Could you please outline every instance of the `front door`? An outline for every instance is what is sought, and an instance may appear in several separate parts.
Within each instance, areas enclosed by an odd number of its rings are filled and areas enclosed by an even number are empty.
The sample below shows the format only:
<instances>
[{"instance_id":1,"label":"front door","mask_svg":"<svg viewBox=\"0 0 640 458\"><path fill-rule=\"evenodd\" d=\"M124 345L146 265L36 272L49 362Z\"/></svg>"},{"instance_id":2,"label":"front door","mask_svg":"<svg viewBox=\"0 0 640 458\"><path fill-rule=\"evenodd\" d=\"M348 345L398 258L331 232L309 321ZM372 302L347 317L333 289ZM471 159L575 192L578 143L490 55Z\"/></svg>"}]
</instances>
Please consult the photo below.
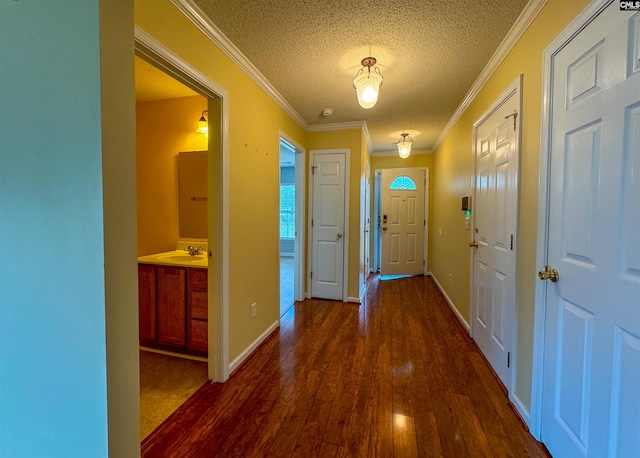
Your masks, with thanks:
<instances>
[{"instance_id":1,"label":"front door","mask_svg":"<svg viewBox=\"0 0 640 458\"><path fill-rule=\"evenodd\" d=\"M504 385L510 390L510 365L514 327L516 270L518 206L518 167L519 153L518 146L519 85L516 81L475 125L475 178L473 243L472 261L473 269L471 306L472 310L471 328L472 336Z\"/></svg>"},{"instance_id":2,"label":"front door","mask_svg":"<svg viewBox=\"0 0 640 458\"><path fill-rule=\"evenodd\" d=\"M312 154L312 218L311 222L312 238L312 251L311 289L312 297L339 300L343 300L344 247L345 209L345 174L346 154L342 153Z\"/></svg>"},{"instance_id":3,"label":"front door","mask_svg":"<svg viewBox=\"0 0 640 458\"><path fill-rule=\"evenodd\" d=\"M621 12L617 1L596 16L579 34L552 56L549 188L547 265L539 274L546 287L541 438L554 456L571 457L632 457L640 454L640 368L640 13Z\"/></svg>"},{"instance_id":4,"label":"front door","mask_svg":"<svg viewBox=\"0 0 640 458\"><path fill-rule=\"evenodd\" d=\"M407 169L383 169L381 183L381 242L382 246L381 269L381 275L415 275L424 273L424 235L426 221L425 216L425 170Z\"/></svg>"}]
</instances>

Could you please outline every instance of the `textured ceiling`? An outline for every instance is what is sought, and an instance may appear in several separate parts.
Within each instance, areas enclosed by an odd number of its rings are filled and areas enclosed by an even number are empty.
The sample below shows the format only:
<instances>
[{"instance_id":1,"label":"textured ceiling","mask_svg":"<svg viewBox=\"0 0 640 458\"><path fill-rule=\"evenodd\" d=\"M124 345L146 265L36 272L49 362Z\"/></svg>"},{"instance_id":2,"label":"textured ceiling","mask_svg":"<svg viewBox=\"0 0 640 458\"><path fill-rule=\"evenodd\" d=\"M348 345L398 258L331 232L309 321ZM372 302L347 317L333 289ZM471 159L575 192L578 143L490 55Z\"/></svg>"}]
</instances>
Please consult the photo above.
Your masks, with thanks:
<instances>
[{"instance_id":1,"label":"textured ceiling","mask_svg":"<svg viewBox=\"0 0 640 458\"><path fill-rule=\"evenodd\" d=\"M136 101L143 102L183 97L198 95L198 93L187 87L139 57L134 56L135 87Z\"/></svg>"},{"instance_id":2,"label":"textured ceiling","mask_svg":"<svg viewBox=\"0 0 640 458\"><path fill-rule=\"evenodd\" d=\"M527 0L450 0L444 1L407 0L193 0L198 6L310 125L366 120L374 151L389 151L402 131L411 132L417 148L431 148L480 73L526 5ZM369 110L362 109L357 102L352 80L360 67L360 61L367 56L376 57L384 80L377 105ZM326 118L321 115L323 108L333 108L333 115Z\"/></svg>"}]
</instances>

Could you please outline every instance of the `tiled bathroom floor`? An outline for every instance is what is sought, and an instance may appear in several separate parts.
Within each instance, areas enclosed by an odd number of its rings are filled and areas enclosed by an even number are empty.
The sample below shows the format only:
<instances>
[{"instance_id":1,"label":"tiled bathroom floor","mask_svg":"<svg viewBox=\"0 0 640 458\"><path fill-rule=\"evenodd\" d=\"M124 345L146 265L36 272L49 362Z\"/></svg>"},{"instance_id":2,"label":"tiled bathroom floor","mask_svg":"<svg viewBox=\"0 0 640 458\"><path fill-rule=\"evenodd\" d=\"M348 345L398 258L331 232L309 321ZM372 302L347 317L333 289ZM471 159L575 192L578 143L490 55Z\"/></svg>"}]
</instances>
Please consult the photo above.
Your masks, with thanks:
<instances>
[{"instance_id":1,"label":"tiled bathroom floor","mask_svg":"<svg viewBox=\"0 0 640 458\"><path fill-rule=\"evenodd\" d=\"M167 418L208 380L207 369L207 362L198 361L140 350L140 405L141 429L140 433L141 441Z\"/></svg>"}]
</instances>

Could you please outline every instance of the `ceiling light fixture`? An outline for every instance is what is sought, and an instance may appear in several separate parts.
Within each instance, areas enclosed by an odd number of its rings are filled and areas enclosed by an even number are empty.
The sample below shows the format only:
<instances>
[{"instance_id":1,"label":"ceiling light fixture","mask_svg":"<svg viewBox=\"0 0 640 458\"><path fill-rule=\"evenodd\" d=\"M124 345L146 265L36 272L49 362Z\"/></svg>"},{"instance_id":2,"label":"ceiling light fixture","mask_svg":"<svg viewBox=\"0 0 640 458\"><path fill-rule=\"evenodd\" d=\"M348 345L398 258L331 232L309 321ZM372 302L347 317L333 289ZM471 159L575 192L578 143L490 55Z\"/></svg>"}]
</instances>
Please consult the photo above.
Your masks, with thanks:
<instances>
[{"instance_id":1,"label":"ceiling light fixture","mask_svg":"<svg viewBox=\"0 0 640 458\"><path fill-rule=\"evenodd\" d=\"M398 149L398 153L401 158L406 158L410 155L411 149L413 142L412 137L407 133L401 133L401 137L397 143L395 143Z\"/></svg>"},{"instance_id":2,"label":"ceiling light fixture","mask_svg":"<svg viewBox=\"0 0 640 458\"><path fill-rule=\"evenodd\" d=\"M353 86L356 90L358 101L361 107L367 109L371 108L376 104L378 97L379 89L381 86L383 78L378 67L374 67L377 61L375 57L366 57L361 62L363 68L360 69L353 80ZM373 72L371 71L373 66Z\"/></svg>"},{"instance_id":3,"label":"ceiling light fixture","mask_svg":"<svg viewBox=\"0 0 640 458\"><path fill-rule=\"evenodd\" d=\"M204 110L202 113L201 117L198 122L198 125L197 132L203 134L208 135L208 122L205 116L208 116L208 110Z\"/></svg>"}]
</instances>

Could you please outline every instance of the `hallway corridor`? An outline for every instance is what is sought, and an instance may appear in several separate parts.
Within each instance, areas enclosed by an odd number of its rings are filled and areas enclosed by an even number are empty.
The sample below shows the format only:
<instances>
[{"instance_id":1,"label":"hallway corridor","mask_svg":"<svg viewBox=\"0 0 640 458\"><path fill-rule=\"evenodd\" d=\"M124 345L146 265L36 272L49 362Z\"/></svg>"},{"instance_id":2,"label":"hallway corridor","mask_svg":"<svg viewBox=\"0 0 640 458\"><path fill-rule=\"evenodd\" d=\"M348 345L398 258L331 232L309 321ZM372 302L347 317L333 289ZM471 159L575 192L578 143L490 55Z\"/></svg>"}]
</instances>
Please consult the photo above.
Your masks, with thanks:
<instances>
[{"instance_id":1,"label":"hallway corridor","mask_svg":"<svg viewBox=\"0 0 640 458\"><path fill-rule=\"evenodd\" d=\"M275 456L323 457L379 456L384 457L442 456L449 457L548 457L544 448L525 429L509 406L506 395L467 333L459 324L431 279L422 276L382 282L376 276L371 278L366 300L362 305L310 299L297 304L281 319L281 327L235 372L226 384L206 384L166 421L142 442L142 457L234 457Z\"/></svg>"}]
</instances>

